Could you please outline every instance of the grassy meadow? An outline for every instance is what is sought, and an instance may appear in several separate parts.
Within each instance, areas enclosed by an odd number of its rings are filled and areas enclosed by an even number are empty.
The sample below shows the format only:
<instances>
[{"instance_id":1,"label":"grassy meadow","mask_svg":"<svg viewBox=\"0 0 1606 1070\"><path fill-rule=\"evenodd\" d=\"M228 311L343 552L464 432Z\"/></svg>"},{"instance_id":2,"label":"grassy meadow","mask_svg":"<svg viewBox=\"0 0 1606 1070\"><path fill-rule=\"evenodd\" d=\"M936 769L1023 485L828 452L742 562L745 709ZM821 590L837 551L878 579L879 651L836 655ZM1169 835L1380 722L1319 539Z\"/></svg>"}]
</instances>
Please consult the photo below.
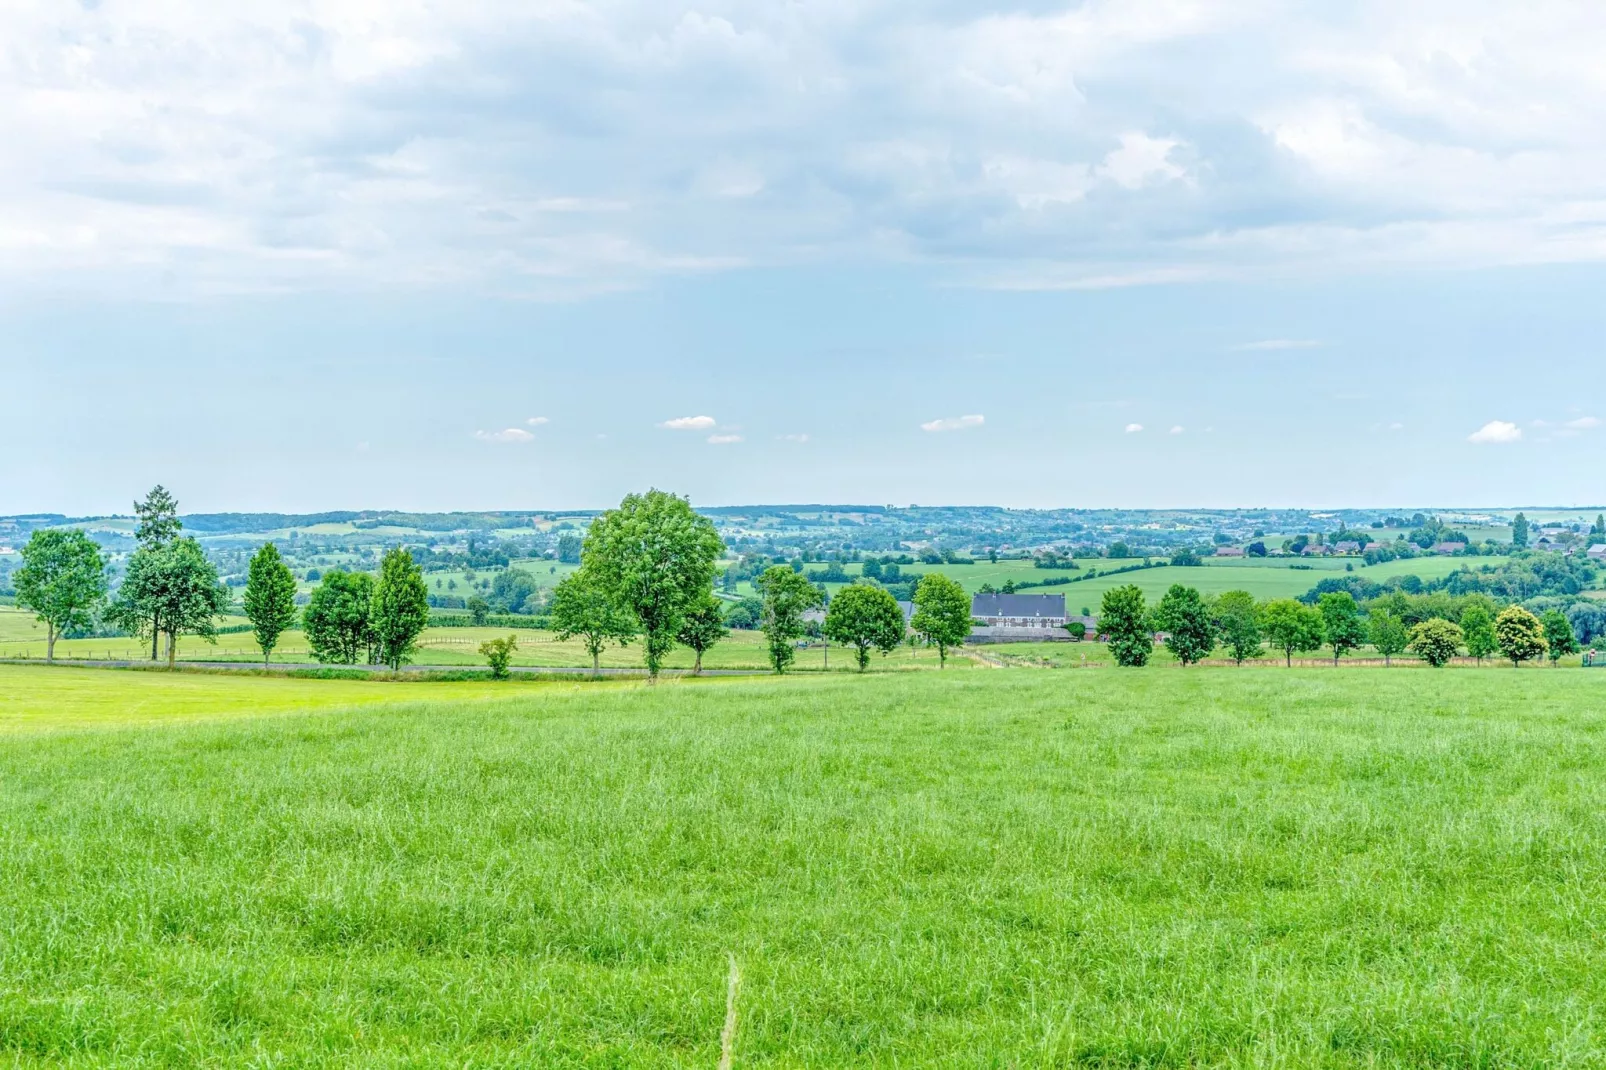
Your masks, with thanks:
<instances>
[{"instance_id":1,"label":"grassy meadow","mask_svg":"<svg viewBox=\"0 0 1606 1070\"><path fill-rule=\"evenodd\" d=\"M1600 1066L1606 1059L1599 932L1606 921L1606 676L1576 671L988 671L636 683L460 685L270 680L0 666L7 729L0 743L0 1053L14 1066L390 1066L715 1067L726 1008L727 955L741 970L734 1067L1461 1067ZM184 712L163 724L149 716L168 704Z\"/></svg>"},{"instance_id":2,"label":"grassy meadow","mask_svg":"<svg viewBox=\"0 0 1606 1070\"><path fill-rule=\"evenodd\" d=\"M514 665L562 668L589 668L593 661L579 640L560 642L552 632L529 629L469 628L429 628L422 634L414 660L416 664L450 667L485 666L479 647L485 640L515 634L520 646L512 661ZM220 635L214 645L192 636L179 640L178 661L261 663L261 655L250 632ZM0 664L8 658L44 658L46 651L45 632L28 613L0 607ZM764 636L757 631L735 631L703 657L705 669L767 669L768 663ZM57 640L56 655L59 659L148 660L150 647L132 638ZM796 652L796 671L847 671L854 666L849 651L816 643ZM887 656L873 655L873 666L885 669L936 669L939 658L933 649L904 647ZM303 632L286 632L274 654L275 663L306 663L312 660ZM624 647L612 645L600 657L603 667L641 669L643 652L638 641ZM669 669L691 669L695 660L693 653L678 647L665 661ZM969 664L958 658L958 667Z\"/></svg>"},{"instance_id":3,"label":"grassy meadow","mask_svg":"<svg viewBox=\"0 0 1606 1070\"><path fill-rule=\"evenodd\" d=\"M1504 564L1506 557L1425 557L1367 566L1361 558L1270 558L1206 559L1202 567L1160 567L1113 575L1085 578L1091 569L1103 570L1141 561L1081 560L1079 571L1038 570L1030 561L1009 560L992 563L982 560L973 565L904 565L905 571L923 574L933 572L950 576L972 594L986 583L1001 588L1005 582L1032 582L1069 577L1075 580L1069 584L1027 589L1028 594L1065 594L1067 608L1074 612L1085 606L1095 613L1105 590L1128 583L1138 586L1151 601L1159 598L1174 582L1194 587L1211 596L1230 590L1245 590L1261 599L1302 596L1323 578L1344 573L1348 564L1356 575L1381 583L1395 576L1416 575L1425 580L1441 578L1460 568ZM860 564L843 566L850 576L859 575ZM739 585L740 594L753 594L750 582ZM823 565L807 565L805 571L820 569ZM833 591L843 584L826 584Z\"/></svg>"}]
</instances>

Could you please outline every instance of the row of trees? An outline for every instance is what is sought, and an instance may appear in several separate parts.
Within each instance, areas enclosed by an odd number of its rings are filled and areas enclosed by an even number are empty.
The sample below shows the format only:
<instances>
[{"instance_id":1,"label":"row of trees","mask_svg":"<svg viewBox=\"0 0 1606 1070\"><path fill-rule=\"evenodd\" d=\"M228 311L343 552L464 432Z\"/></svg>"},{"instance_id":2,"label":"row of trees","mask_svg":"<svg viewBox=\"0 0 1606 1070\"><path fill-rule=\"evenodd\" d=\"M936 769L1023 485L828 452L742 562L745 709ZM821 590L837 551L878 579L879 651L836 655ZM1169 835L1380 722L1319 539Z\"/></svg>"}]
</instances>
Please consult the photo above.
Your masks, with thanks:
<instances>
[{"instance_id":1,"label":"row of trees","mask_svg":"<svg viewBox=\"0 0 1606 1070\"><path fill-rule=\"evenodd\" d=\"M656 678L668 654L679 644L695 653L694 672L701 672L704 654L728 634L722 604L712 591L717 564L725 549L710 520L695 513L686 500L656 489L629 497L594 521L582 546L580 568L558 584L550 605L552 625L560 640L580 639L593 660L593 672L600 671L601 654L611 645L641 641L648 676ZM853 584L828 600L823 588L789 565L771 565L752 578L761 604L760 621L771 667L784 673L793 663L811 611L827 608L822 629L826 639L852 648L860 670L866 669L872 650L889 653L905 640L904 613L892 594L876 584ZM962 643L970 630L969 598L958 583L940 574L924 575L914 593L915 611L909 627L937 648L943 665L949 648Z\"/></svg>"},{"instance_id":2,"label":"row of trees","mask_svg":"<svg viewBox=\"0 0 1606 1070\"><path fill-rule=\"evenodd\" d=\"M1464 650L1480 661L1497 653L1517 664L1549 655L1553 662L1579 649L1571 624L1561 612L1549 611L1541 618L1519 606L1508 606L1496 614L1478 603L1465 607L1458 623L1438 616L1410 623L1398 613L1380 606L1365 614L1349 592L1324 593L1313 607L1291 598L1259 602L1246 591L1230 591L1208 600L1195 588L1172 584L1157 606L1149 607L1140 588L1132 584L1112 589L1104 594L1099 626L1118 665L1147 665L1159 633L1167 649L1185 665L1198 663L1220 647L1236 664L1261 655L1266 646L1283 653L1289 666L1294 655L1330 648L1335 663L1369 643L1388 662L1408 649L1438 668Z\"/></svg>"},{"instance_id":3,"label":"row of trees","mask_svg":"<svg viewBox=\"0 0 1606 1070\"><path fill-rule=\"evenodd\" d=\"M23 548L23 565L15 577L18 605L32 610L47 628L47 661L53 661L56 640L64 633L86 630L98 619L150 642L152 661L160 658L164 640L169 667L175 663L178 638L191 634L215 642L217 618L230 610L233 598L195 538L184 536L175 498L160 485L136 505L136 544L114 597L108 601L110 566L100 549L82 530L39 530ZM361 657L396 668L411 659L418 636L428 622L427 594L421 571L406 550L392 550L384 556L377 580L367 574L336 571L326 574L302 615L295 605L297 581L272 542L261 547L251 559L242 605L266 664L280 639L301 617L314 656L325 662L353 664Z\"/></svg>"},{"instance_id":4,"label":"row of trees","mask_svg":"<svg viewBox=\"0 0 1606 1070\"><path fill-rule=\"evenodd\" d=\"M63 633L84 630L100 619L135 636L150 639L152 660L158 659L163 638L169 665L173 663L179 637L190 633L214 640L216 618L231 604L231 596L195 539L183 536L175 499L160 485L136 505L136 546L114 598L108 602L110 564L99 548L83 531L36 530L22 550L23 564L14 577L18 605L31 610L47 627L47 661L53 661L55 642Z\"/></svg>"}]
</instances>

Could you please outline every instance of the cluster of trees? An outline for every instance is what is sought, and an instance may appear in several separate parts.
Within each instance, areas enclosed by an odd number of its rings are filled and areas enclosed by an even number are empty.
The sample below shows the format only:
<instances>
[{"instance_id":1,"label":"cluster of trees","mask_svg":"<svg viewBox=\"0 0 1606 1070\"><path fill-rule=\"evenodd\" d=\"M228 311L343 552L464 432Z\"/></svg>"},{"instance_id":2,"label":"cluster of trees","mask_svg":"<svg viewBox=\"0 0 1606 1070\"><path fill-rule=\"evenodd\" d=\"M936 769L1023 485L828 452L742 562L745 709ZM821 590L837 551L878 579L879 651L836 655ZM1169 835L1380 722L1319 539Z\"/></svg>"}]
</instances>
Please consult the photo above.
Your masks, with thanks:
<instances>
[{"instance_id":1,"label":"cluster of trees","mask_svg":"<svg viewBox=\"0 0 1606 1070\"><path fill-rule=\"evenodd\" d=\"M35 530L22 550L23 564L13 577L19 607L30 609L47 627L47 661L53 661L55 642L62 634L83 630L99 619L138 637L151 639L152 660L157 660L164 637L169 665L173 663L178 638L189 633L215 640L215 620L231 603L231 595L195 540L182 534L175 498L159 485L143 501L135 503L137 521L134 550L115 597L108 602L110 565L96 543L81 530Z\"/></svg>"},{"instance_id":2,"label":"cluster of trees","mask_svg":"<svg viewBox=\"0 0 1606 1070\"><path fill-rule=\"evenodd\" d=\"M341 664L383 664L395 670L412 660L418 638L429 623L428 593L422 570L407 549L395 548L384 553L377 578L367 573L332 570L323 575L300 618L312 654L319 662ZM254 558L244 600L245 613L251 620L266 664L280 634L295 624L294 580L272 543L267 543ZM260 590L257 610L253 611L253 589Z\"/></svg>"},{"instance_id":3,"label":"cluster of trees","mask_svg":"<svg viewBox=\"0 0 1606 1070\"><path fill-rule=\"evenodd\" d=\"M1517 664L1549 655L1553 662L1579 649L1569 618L1555 610L1540 617L1517 605L1495 611L1487 599L1468 601L1456 619L1435 615L1412 620L1398 603L1383 601L1363 609L1347 591L1325 592L1313 606L1292 598L1258 602L1249 592L1231 591L1209 600L1194 588L1173 584L1156 607L1149 607L1140 588L1130 585L1110 589L1104 596L1099 626L1118 665L1139 667L1149 662L1158 632L1168 650L1185 665L1200 662L1220 647L1236 663L1260 656L1265 646L1283 653L1289 666L1294 655L1330 648L1334 662L1369 643L1388 661L1409 649L1437 668L1463 651L1480 661L1497 653Z\"/></svg>"},{"instance_id":4,"label":"cluster of trees","mask_svg":"<svg viewBox=\"0 0 1606 1070\"><path fill-rule=\"evenodd\" d=\"M183 535L175 498L160 485L136 505L136 546L114 598L107 603L109 565L97 547L82 531L36 531L23 551L25 562L17 577L19 605L32 609L47 626L47 660L53 661L55 640L64 632L87 627L97 614L127 633L151 640L152 660L158 660L164 642L169 668L175 663L178 638L190 634L215 642L217 618L232 608L232 597L195 539ZM322 662L354 663L361 657L396 668L410 659L418 635L429 622L422 572L405 549L386 553L378 577L335 570L324 575L303 615L296 609L296 579L271 541L260 548L251 559L241 605L267 664L280 639L301 617L314 655Z\"/></svg>"},{"instance_id":5,"label":"cluster of trees","mask_svg":"<svg viewBox=\"0 0 1606 1070\"><path fill-rule=\"evenodd\" d=\"M593 660L593 672L600 671L601 654L611 645L640 641L649 677L657 677L667 655L678 644L695 653L694 672L701 672L703 656L730 632L723 608L713 591L716 564L724 548L710 521L692 511L687 500L654 489L645 494L627 496L618 508L598 516L585 538L579 569L559 583L550 605L551 622L560 639L580 639ZM823 588L791 563L769 565L752 578L759 597L737 604L729 619L755 625L765 633L768 659L775 672L784 672L794 664L798 642L810 631L807 617L813 610L826 609L820 630L827 640L852 648L860 670L866 669L872 651L890 652L906 639L904 612L891 592L875 582L854 582L829 600ZM969 597L956 581L931 573L922 578L914 594L916 610L908 627L938 649L941 665L949 648L963 643L972 626Z\"/></svg>"}]
</instances>

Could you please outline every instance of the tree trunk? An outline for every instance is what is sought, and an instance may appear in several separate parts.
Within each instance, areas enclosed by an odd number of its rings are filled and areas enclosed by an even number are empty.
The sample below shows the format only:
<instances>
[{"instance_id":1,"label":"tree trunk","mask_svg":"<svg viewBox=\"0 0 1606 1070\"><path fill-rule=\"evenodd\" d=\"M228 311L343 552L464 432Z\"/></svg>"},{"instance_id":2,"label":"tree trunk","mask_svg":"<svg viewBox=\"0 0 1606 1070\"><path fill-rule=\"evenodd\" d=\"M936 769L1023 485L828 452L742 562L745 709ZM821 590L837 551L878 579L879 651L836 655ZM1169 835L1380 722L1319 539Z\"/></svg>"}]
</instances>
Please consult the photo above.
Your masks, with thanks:
<instances>
[{"instance_id":1,"label":"tree trunk","mask_svg":"<svg viewBox=\"0 0 1606 1070\"><path fill-rule=\"evenodd\" d=\"M54 657L54 646L56 638L55 628L53 622L47 621L47 663L53 663Z\"/></svg>"},{"instance_id":2,"label":"tree trunk","mask_svg":"<svg viewBox=\"0 0 1606 1070\"><path fill-rule=\"evenodd\" d=\"M1286 648L1285 653L1286 667L1291 668L1291 648Z\"/></svg>"},{"instance_id":3,"label":"tree trunk","mask_svg":"<svg viewBox=\"0 0 1606 1070\"><path fill-rule=\"evenodd\" d=\"M154 662L159 659L158 646L160 631L158 614L153 614L152 619L152 639L151 660Z\"/></svg>"},{"instance_id":4,"label":"tree trunk","mask_svg":"<svg viewBox=\"0 0 1606 1070\"><path fill-rule=\"evenodd\" d=\"M694 664L693 675L700 676L702 669L702 659L703 653L701 650L697 650Z\"/></svg>"},{"instance_id":5,"label":"tree trunk","mask_svg":"<svg viewBox=\"0 0 1606 1070\"><path fill-rule=\"evenodd\" d=\"M593 677L600 676L600 652L595 650L593 652Z\"/></svg>"},{"instance_id":6,"label":"tree trunk","mask_svg":"<svg viewBox=\"0 0 1606 1070\"><path fill-rule=\"evenodd\" d=\"M174 669L176 657L176 633L168 631L167 648L167 661L169 670Z\"/></svg>"}]
</instances>

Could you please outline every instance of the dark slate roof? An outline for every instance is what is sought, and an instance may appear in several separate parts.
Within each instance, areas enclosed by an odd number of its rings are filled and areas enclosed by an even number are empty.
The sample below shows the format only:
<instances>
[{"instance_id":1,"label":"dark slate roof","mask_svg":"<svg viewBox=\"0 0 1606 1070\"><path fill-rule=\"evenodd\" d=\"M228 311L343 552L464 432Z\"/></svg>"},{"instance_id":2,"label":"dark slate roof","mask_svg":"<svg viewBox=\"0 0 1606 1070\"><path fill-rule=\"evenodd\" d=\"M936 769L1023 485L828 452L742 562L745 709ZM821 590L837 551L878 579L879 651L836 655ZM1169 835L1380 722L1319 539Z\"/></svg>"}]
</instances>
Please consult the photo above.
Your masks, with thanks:
<instances>
[{"instance_id":1,"label":"dark slate roof","mask_svg":"<svg viewBox=\"0 0 1606 1070\"><path fill-rule=\"evenodd\" d=\"M1020 618L1065 617L1064 594L977 594L972 597L972 617L1016 617Z\"/></svg>"}]
</instances>

